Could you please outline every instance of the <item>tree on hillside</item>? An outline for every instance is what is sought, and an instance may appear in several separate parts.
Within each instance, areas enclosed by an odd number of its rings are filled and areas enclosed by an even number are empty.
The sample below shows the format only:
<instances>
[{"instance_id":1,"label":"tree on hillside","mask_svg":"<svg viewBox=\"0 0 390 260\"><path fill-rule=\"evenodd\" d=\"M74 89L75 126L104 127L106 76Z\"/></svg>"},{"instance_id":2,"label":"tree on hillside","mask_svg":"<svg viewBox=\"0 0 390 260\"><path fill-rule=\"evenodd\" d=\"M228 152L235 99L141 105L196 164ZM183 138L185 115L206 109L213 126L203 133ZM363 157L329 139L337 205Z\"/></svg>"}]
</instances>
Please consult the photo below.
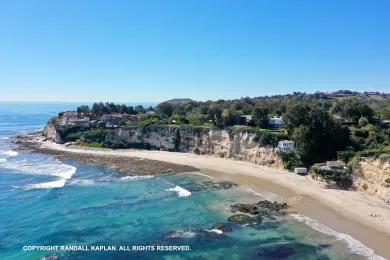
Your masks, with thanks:
<instances>
[{"instance_id":1,"label":"tree on hillside","mask_svg":"<svg viewBox=\"0 0 390 260\"><path fill-rule=\"evenodd\" d=\"M371 123L374 112L371 108L365 101L357 99L356 97L352 97L350 98L346 98L336 102L333 106L332 110L330 111L333 113L337 113L344 117L353 120L356 124L360 118L365 117Z\"/></svg>"},{"instance_id":2,"label":"tree on hillside","mask_svg":"<svg viewBox=\"0 0 390 260\"><path fill-rule=\"evenodd\" d=\"M138 105L134 107L134 111L137 113L141 113L145 112L145 110L143 106L142 105Z\"/></svg>"},{"instance_id":3,"label":"tree on hillside","mask_svg":"<svg viewBox=\"0 0 390 260\"><path fill-rule=\"evenodd\" d=\"M254 122L255 125L262 128L266 128L268 127L268 123L269 117L268 118L269 111L268 109L258 105L253 109L252 114Z\"/></svg>"},{"instance_id":4,"label":"tree on hillside","mask_svg":"<svg viewBox=\"0 0 390 260\"><path fill-rule=\"evenodd\" d=\"M307 116L308 113L311 109L309 105L301 103L299 103L290 107L288 111L283 116L283 120L284 124L290 132L295 128L299 127L301 125L307 125L311 123L311 118L310 120Z\"/></svg>"},{"instance_id":5,"label":"tree on hillside","mask_svg":"<svg viewBox=\"0 0 390 260\"><path fill-rule=\"evenodd\" d=\"M292 138L295 142L297 151L300 156L302 161L308 166L314 163L336 158L338 150L344 150L346 146L350 143L349 136L349 129L334 122L325 109L317 107L310 107L306 105L298 104L290 108L290 110L284 115L285 121Z\"/></svg>"},{"instance_id":6,"label":"tree on hillside","mask_svg":"<svg viewBox=\"0 0 390 260\"><path fill-rule=\"evenodd\" d=\"M90 109L88 105L82 105L78 107L77 108L78 115L79 114L83 113L86 114L90 112Z\"/></svg>"},{"instance_id":7,"label":"tree on hillside","mask_svg":"<svg viewBox=\"0 0 390 260\"><path fill-rule=\"evenodd\" d=\"M222 109L218 106L213 104L212 106L211 104L208 110L208 115L210 119L211 120L212 120L215 125L222 125Z\"/></svg>"},{"instance_id":8,"label":"tree on hillside","mask_svg":"<svg viewBox=\"0 0 390 260\"><path fill-rule=\"evenodd\" d=\"M94 103L92 107L92 111L91 109L92 114L97 115L99 116L104 114L105 112L106 114L106 108L103 102L98 102L100 103Z\"/></svg>"},{"instance_id":9,"label":"tree on hillside","mask_svg":"<svg viewBox=\"0 0 390 260\"><path fill-rule=\"evenodd\" d=\"M229 109L223 109L221 116L222 120L222 125L227 126L233 125L234 120L234 116L233 112Z\"/></svg>"},{"instance_id":10,"label":"tree on hillside","mask_svg":"<svg viewBox=\"0 0 390 260\"><path fill-rule=\"evenodd\" d=\"M175 108L174 107L171 103L165 102L158 104L158 106L157 107L160 112L168 117L171 117Z\"/></svg>"}]
</instances>

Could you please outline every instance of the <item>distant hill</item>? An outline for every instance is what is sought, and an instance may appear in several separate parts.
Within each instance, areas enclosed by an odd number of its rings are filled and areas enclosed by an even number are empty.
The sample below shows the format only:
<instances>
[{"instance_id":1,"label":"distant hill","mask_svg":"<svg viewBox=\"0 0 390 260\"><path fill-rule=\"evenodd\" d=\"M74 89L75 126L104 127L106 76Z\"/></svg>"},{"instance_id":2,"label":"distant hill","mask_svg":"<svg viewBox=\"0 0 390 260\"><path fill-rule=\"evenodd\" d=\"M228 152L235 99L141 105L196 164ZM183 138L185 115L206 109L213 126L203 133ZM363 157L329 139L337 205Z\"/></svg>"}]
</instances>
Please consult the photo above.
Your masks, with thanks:
<instances>
[{"instance_id":1,"label":"distant hill","mask_svg":"<svg viewBox=\"0 0 390 260\"><path fill-rule=\"evenodd\" d=\"M188 98L174 98L176 99L171 99L163 102L161 103L166 103L174 105L184 105L188 103L197 102L193 100Z\"/></svg>"}]
</instances>

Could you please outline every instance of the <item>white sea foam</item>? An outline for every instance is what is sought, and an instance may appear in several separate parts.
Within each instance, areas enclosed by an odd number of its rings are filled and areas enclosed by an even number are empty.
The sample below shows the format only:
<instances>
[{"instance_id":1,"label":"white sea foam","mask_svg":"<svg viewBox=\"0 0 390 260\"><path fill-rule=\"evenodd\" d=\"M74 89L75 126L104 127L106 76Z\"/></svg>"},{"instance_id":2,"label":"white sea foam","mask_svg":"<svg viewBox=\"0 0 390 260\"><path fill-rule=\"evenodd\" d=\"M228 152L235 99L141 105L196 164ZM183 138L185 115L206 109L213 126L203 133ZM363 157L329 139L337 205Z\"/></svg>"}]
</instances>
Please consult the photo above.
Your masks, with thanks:
<instances>
[{"instance_id":1,"label":"white sea foam","mask_svg":"<svg viewBox=\"0 0 390 260\"><path fill-rule=\"evenodd\" d=\"M65 179L59 179L59 180L47 182L34 184L30 184L25 186L25 187L27 190L36 189L47 189L56 188L60 188L64 186L67 180Z\"/></svg>"},{"instance_id":2,"label":"white sea foam","mask_svg":"<svg viewBox=\"0 0 390 260\"><path fill-rule=\"evenodd\" d=\"M94 180L90 179L75 179L77 180L72 180L68 183L72 185L89 186L96 185L96 182Z\"/></svg>"},{"instance_id":3,"label":"white sea foam","mask_svg":"<svg viewBox=\"0 0 390 260\"><path fill-rule=\"evenodd\" d=\"M7 159L3 158L0 158L0 163L4 163L7 162Z\"/></svg>"},{"instance_id":4,"label":"white sea foam","mask_svg":"<svg viewBox=\"0 0 390 260\"><path fill-rule=\"evenodd\" d=\"M215 179L215 178L206 174L199 172L191 172L192 174L201 176L206 177L211 179Z\"/></svg>"},{"instance_id":5,"label":"white sea foam","mask_svg":"<svg viewBox=\"0 0 390 260\"><path fill-rule=\"evenodd\" d=\"M23 159L24 160L11 161L1 165L4 168L15 170L28 174L37 175L45 175L54 176L58 177L62 179L70 179L76 171L76 167L70 165L64 164L58 160L34 161Z\"/></svg>"},{"instance_id":6,"label":"white sea foam","mask_svg":"<svg viewBox=\"0 0 390 260\"><path fill-rule=\"evenodd\" d=\"M173 188L166 189L166 191L173 191L177 193L178 197L187 197L191 195L191 192L179 186L176 186Z\"/></svg>"},{"instance_id":7,"label":"white sea foam","mask_svg":"<svg viewBox=\"0 0 390 260\"><path fill-rule=\"evenodd\" d=\"M0 155L8 157L13 157L18 155L18 152L12 150L9 150L5 151L0 151Z\"/></svg>"},{"instance_id":8,"label":"white sea foam","mask_svg":"<svg viewBox=\"0 0 390 260\"><path fill-rule=\"evenodd\" d=\"M386 260L382 256L375 255L374 251L370 248L369 248L359 241L355 239L349 235L344 233L340 233L322 224L315 220L303 215L297 214L289 214L293 217L300 222L304 223L312 228L312 229L330 236L334 236L338 240L346 242L348 246L352 253L358 254L363 256L371 260Z\"/></svg>"},{"instance_id":9,"label":"white sea foam","mask_svg":"<svg viewBox=\"0 0 390 260\"><path fill-rule=\"evenodd\" d=\"M57 177L57 180L41 183L33 184L29 184L24 187L29 190L32 189L39 189L60 188L64 186L67 180L69 180L74 175L76 171L76 167L62 163L62 162L56 159L44 157L45 158L37 157L30 157L26 158L18 158L10 160L1 161L0 167L7 169L12 170L26 174L37 175L44 175ZM13 151L7 151L5 154L16 157L17 153Z\"/></svg>"},{"instance_id":10,"label":"white sea foam","mask_svg":"<svg viewBox=\"0 0 390 260\"><path fill-rule=\"evenodd\" d=\"M206 232L214 233L219 234L223 234L223 231L218 229L213 228L213 229L206 230Z\"/></svg>"},{"instance_id":11,"label":"white sea foam","mask_svg":"<svg viewBox=\"0 0 390 260\"><path fill-rule=\"evenodd\" d=\"M261 197L268 200L275 201L280 201L281 199L281 197L275 193L264 190L258 190L258 188L255 192L252 188L247 188L247 192L248 191L253 194L257 196Z\"/></svg>"},{"instance_id":12,"label":"white sea foam","mask_svg":"<svg viewBox=\"0 0 390 260\"><path fill-rule=\"evenodd\" d=\"M190 238L195 236L196 234L197 233L190 231L186 231L178 230L174 232L169 235L170 238Z\"/></svg>"},{"instance_id":13,"label":"white sea foam","mask_svg":"<svg viewBox=\"0 0 390 260\"><path fill-rule=\"evenodd\" d=\"M136 180L149 179L155 177L150 175L146 175L144 176L125 176L118 179L122 181L132 180Z\"/></svg>"}]
</instances>

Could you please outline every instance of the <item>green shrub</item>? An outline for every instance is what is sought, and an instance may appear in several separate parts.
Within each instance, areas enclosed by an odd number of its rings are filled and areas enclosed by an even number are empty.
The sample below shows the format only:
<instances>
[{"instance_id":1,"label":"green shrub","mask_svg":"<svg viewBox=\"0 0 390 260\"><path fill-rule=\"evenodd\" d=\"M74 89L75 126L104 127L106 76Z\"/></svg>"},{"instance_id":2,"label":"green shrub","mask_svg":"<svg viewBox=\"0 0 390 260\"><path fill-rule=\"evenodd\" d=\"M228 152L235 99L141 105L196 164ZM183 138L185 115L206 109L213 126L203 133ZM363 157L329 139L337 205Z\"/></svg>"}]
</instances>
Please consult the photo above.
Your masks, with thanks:
<instances>
[{"instance_id":1,"label":"green shrub","mask_svg":"<svg viewBox=\"0 0 390 260\"><path fill-rule=\"evenodd\" d=\"M365 150L357 152L357 155L361 157L378 156L381 154L382 154L382 149L368 149L366 150Z\"/></svg>"},{"instance_id":2,"label":"green shrub","mask_svg":"<svg viewBox=\"0 0 390 260\"><path fill-rule=\"evenodd\" d=\"M359 164L360 156L354 156L349 162L347 165L348 168L351 172L356 169L358 162Z\"/></svg>"},{"instance_id":3,"label":"green shrub","mask_svg":"<svg viewBox=\"0 0 390 260\"><path fill-rule=\"evenodd\" d=\"M270 145L276 146L279 141L287 138L286 134L285 134L281 132L272 132L266 129L256 129L256 134L255 141L256 141L261 145L263 146Z\"/></svg>"},{"instance_id":4,"label":"green shrub","mask_svg":"<svg viewBox=\"0 0 390 260\"><path fill-rule=\"evenodd\" d=\"M304 165L297 154L293 152L280 152L280 151L276 153L281 157L285 168L289 170L293 170L293 168L298 167L303 167Z\"/></svg>"},{"instance_id":5,"label":"green shrub","mask_svg":"<svg viewBox=\"0 0 390 260\"><path fill-rule=\"evenodd\" d=\"M56 126L56 129L60 135L64 142L73 142L78 140L82 136L84 132L89 131L90 128L83 125L68 125L64 126Z\"/></svg>"},{"instance_id":6,"label":"green shrub","mask_svg":"<svg viewBox=\"0 0 390 260\"><path fill-rule=\"evenodd\" d=\"M82 137L83 137L84 141L90 143L95 142L102 143L106 141L112 133L112 131L108 129L94 128L87 131L85 132Z\"/></svg>"},{"instance_id":7,"label":"green shrub","mask_svg":"<svg viewBox=\"0 0 390 260\"><path fill-rule=\"evenodd\" d=\"M354 151L346 150L348 151L339 151L337 152L337 156L338 160L340 160L346 163L348 163L349 162L351 158L355 156L356 152Z\"/></svg>"},{"instance_id":8,"label":"green shrub","mask_svg":"<svg viewBox=\"0 0 390 260\"><path fill-rule=\"evenodd\" d=\"M389 153L385 153L385 154L378 155L380 156L378 158L384 161L389 160L390 160L390 154Z\"/></svg>"},{"instance_id":9,"label":"green shrub","mask_svg":"<svg viewBox=\"0 0 390 260\"><path fill-rule=\"evenodd\" d=\"M228 128L228 130L230 133L231 134L238 134L244 132L249 132L251 133L255 131L255 128L251 126L241 125L235 125L233 126Z\"/></svg>"},{"instance_id":10,"label":"green shrub","mask_svg":"<svg viewBox=\"0 0 390 260\"><path fill-rule=\"evenodd\" d=\"M362 127L366 126L366 124L367 126L369 122L367 118L363 117L361 117L358 122L358 125Z\"/></svg>"},{"instance_id":11,"label":"green shrub","mask_svg":"<svg viewBox=\"0 0 390 260\"><path fill-rule=\"evenodd\" d=\"M91 147L100 148L104 147L103 143L95 142L91 142L93 143L88 143L87 146Z\"/></svg>"},{"instance_id":12,"label":"green shrub","mask_svg":"<svg viewBox=\"0 0 390 260\"><path fill-rule=\"evenodd\" d=\"M322 177L325 181L330 182L334 182L339 188L346 189L350 187L353 183L352 174L351 176L351 171L347 170L339 170L322 168L323 164L316 164L312 166L312 170L318 175Z\"/></svg>"},{"instance_id":13,"label":"green shrub","mask_svg":"<svg viewBox=\"0 0 390 260\"><path fill-rule=\"evenodd\" d=\"M104 146L109 148L116 149L123 149L128 147L128 144L126 142L122 141L112 140L114 141L108 141L104 143Z\"/></svg>"}]
</instances>

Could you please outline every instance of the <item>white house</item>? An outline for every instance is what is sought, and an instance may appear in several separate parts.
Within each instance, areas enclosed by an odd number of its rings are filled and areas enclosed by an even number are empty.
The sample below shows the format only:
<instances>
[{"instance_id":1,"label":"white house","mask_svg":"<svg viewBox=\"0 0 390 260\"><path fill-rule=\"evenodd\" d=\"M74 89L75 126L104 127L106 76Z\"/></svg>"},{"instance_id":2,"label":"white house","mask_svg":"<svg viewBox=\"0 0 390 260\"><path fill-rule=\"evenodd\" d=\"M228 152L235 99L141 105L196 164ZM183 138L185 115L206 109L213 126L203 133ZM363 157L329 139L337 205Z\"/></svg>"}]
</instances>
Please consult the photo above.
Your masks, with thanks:
<instances>
[{"instance_id":1,"label":"white house","mask_svg":"<svg viewBox=\"0 0 390 260\"><path fill-rule=\"evenodd\" d=\"M283 125L283 121L281 117L277 117L275 116L271 118L268 121L269 126L272 128L281 128Z\"/></svg>"},{"instance_id":2,"label":"white house","mask_svg":"<svg viewBox=\"0 0 390 260\"><path fill-rule=\"evenodd\" d=\"M277 150L283 152L290 152L294 151L294 141L288 140L282 140L280 141L279 141L277 146Z\"/></svg>"},{"instance_id":3,"label":"white house","mask_svg":"<svg viewBox=\"0 0 390 260\"><path fill-rule=\"evenodd\" d=\"M242 121L241 123L245 125L251 125L253 123L253 119L252 115L245 115L241 116L241 121Z\"/></svg>"}]
</instances>

